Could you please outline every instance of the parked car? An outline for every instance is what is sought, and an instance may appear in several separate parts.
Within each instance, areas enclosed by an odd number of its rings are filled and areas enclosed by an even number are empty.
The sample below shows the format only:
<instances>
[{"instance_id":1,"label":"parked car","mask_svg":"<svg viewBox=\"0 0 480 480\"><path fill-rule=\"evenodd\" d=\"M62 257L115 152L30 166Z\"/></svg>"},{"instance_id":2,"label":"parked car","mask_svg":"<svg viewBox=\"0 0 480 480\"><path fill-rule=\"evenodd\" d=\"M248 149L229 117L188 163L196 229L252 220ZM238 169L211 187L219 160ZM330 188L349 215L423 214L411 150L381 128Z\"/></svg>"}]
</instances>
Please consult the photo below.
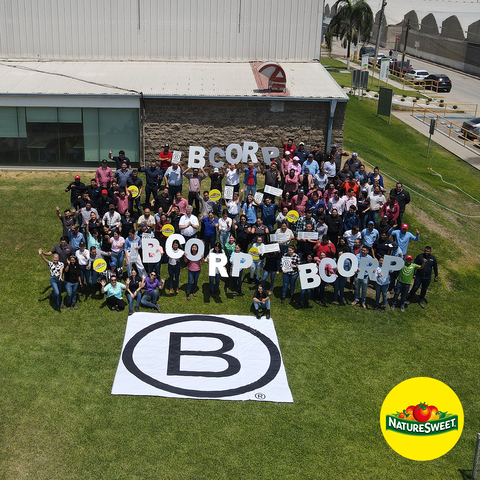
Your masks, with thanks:
<instances>
[{"instance_id":1,"label":"parked car","mask_svg":"<svg viewBox=\"0 0 480 480\"><path fill-rule=\"evenodd\" d=\"M395 60L397 61L392 61L390 64L390 72L396 76L400 76L401 66L401 60ZM403 67L403 73L405 74L413 70L409 62L410 61L406 59L404 62Z\"/></svg>"},{"instance_id":2,"label":"parked car","mask_svg":"<svg viewBox=\"0 0 480 480\"><path fill-rule=\"evenodd\" d=\"M425 86L426 89L435 90L433 91L439 92L443 91L447 93L451 91L452 87L451 81L447 75L441 74L431 74L424 78Z\"/></svg>"},{"instance_id":3,"label":"parked car","mask_svg":"<svg viewBox=\"0 0 480 480\"><path fill-rule=\"evenodd\" d=\"M375 53L375 49L374 47L366 46L362 46L360 50L360 56L365 55L369 55L367 56L373 57Z\"/></svg>"},{"instance_id":4,"label":"parked car","mask_svg":"<svg viewBox=\"0 0 480 480\"><path fill-rule=\"evenodd\" d=\"M462 126L462 135L465 136L469 139L476 140L478 140L480 135L480 118L474 118L472 119L464 122Z\"/></svg>"},{"instance_id":5,"label":"parked car","mask_svg":"<svg viewBox=\"0 0 480 480\"><path fill-rule=\"evenodd\" d=\"M429 76L429 74L426 70L414 69L405 74L406 79L410 80L417 84L418 83L420 82L417 82L425 79L425 78Z\"/></svg>"}]
</instances>

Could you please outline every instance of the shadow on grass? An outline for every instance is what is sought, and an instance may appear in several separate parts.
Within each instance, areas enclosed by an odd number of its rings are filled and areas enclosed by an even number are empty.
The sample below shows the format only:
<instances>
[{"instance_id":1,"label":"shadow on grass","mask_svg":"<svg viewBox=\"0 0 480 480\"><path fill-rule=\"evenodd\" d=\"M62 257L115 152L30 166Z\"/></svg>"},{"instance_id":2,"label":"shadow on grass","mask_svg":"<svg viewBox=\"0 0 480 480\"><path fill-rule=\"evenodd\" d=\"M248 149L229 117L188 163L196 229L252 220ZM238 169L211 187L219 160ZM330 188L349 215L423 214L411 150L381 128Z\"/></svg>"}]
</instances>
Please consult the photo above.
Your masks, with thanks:
<instances>
[{"instance_id":1,"label":"shadow on grass","mask_svg":"<svg viewBox=\"0 0 480 480\"><path fill-rule=\"evenodd\" d=\"M473 478L473 470L468 470L458 469L459 472L462 477L462 480L472 480Z\"/></svg>"}]
</instances>

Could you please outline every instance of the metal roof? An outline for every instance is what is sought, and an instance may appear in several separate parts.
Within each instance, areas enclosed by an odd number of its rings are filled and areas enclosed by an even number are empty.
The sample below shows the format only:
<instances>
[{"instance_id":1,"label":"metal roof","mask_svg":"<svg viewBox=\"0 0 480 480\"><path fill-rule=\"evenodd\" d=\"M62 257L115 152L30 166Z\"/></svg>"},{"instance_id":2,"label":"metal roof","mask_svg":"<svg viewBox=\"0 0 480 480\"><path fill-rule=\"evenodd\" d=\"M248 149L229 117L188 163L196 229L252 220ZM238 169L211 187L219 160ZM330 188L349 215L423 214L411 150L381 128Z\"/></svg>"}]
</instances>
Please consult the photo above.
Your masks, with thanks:
<instances>
[{"instance_id":1,"label":"metal roof","mask_svg":"<svg viewBox=\"0 0 480 480\"><path fill-rule=\"evenodd\" d=\"M137 96L142 92L145 97L216 98L274 98L259 90L250 63L206 63L184 62L28 62L2 61L0 65L0 95L58 95L87 96L91 95L104 96ZM314 100L336 99L347 102L348 97L325 69L317 62L310 63L280 63L287 75L287 88L290 95L281 97L281 100L297 99Z\"/></svg>"}]
</instances>

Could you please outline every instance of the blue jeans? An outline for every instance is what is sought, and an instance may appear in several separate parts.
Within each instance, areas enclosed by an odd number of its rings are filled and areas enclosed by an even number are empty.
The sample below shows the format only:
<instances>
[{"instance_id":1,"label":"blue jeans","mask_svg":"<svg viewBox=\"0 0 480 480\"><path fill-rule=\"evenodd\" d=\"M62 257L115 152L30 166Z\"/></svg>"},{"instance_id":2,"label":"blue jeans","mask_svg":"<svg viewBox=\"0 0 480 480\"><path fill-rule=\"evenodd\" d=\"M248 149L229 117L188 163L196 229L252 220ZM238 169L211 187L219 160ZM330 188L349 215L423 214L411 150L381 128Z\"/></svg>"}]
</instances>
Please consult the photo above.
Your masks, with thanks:
<instances>
[{"instance_id":1,"label":"blue jeans","mask_svg":"<svg viewBox=\"0 0 480 480\"><path fill-rule=\"evenodd\" d=\"M123 267L124 254L124 250L119 251L121 252L111 252L111 262L113 262L113 260L116 264L116 268L119 269Z\"/></svg>"},{"instance_id":2,"label":"blue jeans","mask_svg":"<svg viewBox=\"0 0 480 480\"><path fill-rule=\"evenodd\" d=\"M186 292L188 296L193 291L194 294L197 289L197 285L200 273L200 269L199 271L192 271L188 270L188 280Z\"/></svg>"},{"instance_id":3,"label":"blue jeans","mask_svg":"<svg viewBox=\"0 0 480 480\"><path fill-rule=\"evenodd\" d=\"M140 291L139 291L134 297L128 293L127 292L127 297L129 308L129 310L133 310L133 306L135 299L136 301L136 307L139 307L140 303L141 303L142 295Z\"/></svg>"},{"instance_id":4,"label":"blue jeans","mask_svg":"<svg viewBox=\"0 0 480 480\"><path fill-rule=\"evenodd\" d=\"M420 294L419 301L420 302L424 301L427 290L431 282L431 274L429 277L423 278L417 276L414 281L414 283L410 291L409 296L408 295L409 300L413 299L414 296L420 286L421 286L421 290Z\"/></svg>"},{"instance_id":5,"label":"blue jeans","mask_svg":"<svg viewBox=\"0 0 480 480\"><path fill-rule=\"evenodd\" d=\"M143 210L141 206L141 199L140 195L136 195L138 196L133 199L133 207L134 205L137 210L138 214L138 216L141 216L143 214ZM131 212L133 215L133 211ZM131 209L133 210L133 208Z\"/></svg>"},{"instance_id":6,"label":"blue jeans","mask_svg":"<svg viewBox=\"0 0 480 480\"><path fill-rule=\"evenodd\" d=\"M245 185L244 199L245 197L245 200L250 193L253 196L255 196L256 190L256 185Z\"/></svg>"},{"instance_id":7,"label":"blue jeans","mask_svg":"<svg viewBox=\"0 0 480 480\"><path fill-rule=\"evenodd\" d=\"M228 242L231 231L220 231L219 234L219 242L221 243L222 247L222 249L227 242Z\"/></svg>"},{"instance_id":8,"label":"blue jeans","mask_svg":"<svg viewBox=\"0 0 480 480\"><path fill-rule=\"evenodd\" d=\"M291 275L287 273L283 273L283 279L282 298L286 298L288 290L291 297L294 295L296 281L298 277L299 274L297 273Z\"/></svg>"},{"instance_id":9,"label":"blue jeans","mask_svg":"<svg viewBox=\"0 0 480 480\"><path fill-rule=\"evenodd\" d=\"M306 298L306 303L308 303L310 301L311 297L311 290L310 288L308 289L302 289L300 293L300 302L303 304Z\"/></svg>"},{"instance_id":10,"label":"blue jeans","mask_svg":"<svg viewBox=\"0 0 480 480\"><path fill-rule=\"evenodd\" d=\"M77 282L65 282L65 287L67 295L66 299L66 303L68 307L75 303L76 303L76 294L78 287L79 283Z\"/></svg>"},{"instance_id":11,"label":"blue jeans","mask_svg":"<svg viewBox=\"0 0 480 480\"><path fill-rule=\"evenodd\" d=\"M81 276L82 284L84 287L88 284L88 281L90 277L90 270L88 270L86 265L81 265L80 268L81 272Z\"/></svg>"},{"instance_id":12,"label":"blue jeans","mask_svg":"<svg viewBox=\"0 0 480 480\"><path fill-rule=\"evenodd\" d=\"M395 289L395 293L392 302L392 306L395 307L399 296L400 294L400 308L404 308L407 297L408 292L410 288L410 284L406 284L399 281L398 281L396 286Z\"/></svg>"},{"instance_id":13,"label":"blue jeans","mask_svg":"<svg viewBox=\"0 0 480 480\"><path fill-rule=\"evenodd\" d=\"M179 277L181 268L181 264L179 262L174 266L169 264L168 266L169 278L169 284L171 289L175 287L175 289L179 287Z\"/></svg>"},{"instance_id":14,"label":"blue jeans","mask_svg":"<svg viewBox=\"0 0 480 480\"><path fill-rule=\"evenodd\" d=\"M61 295L61 291L62 283L59 277L50 276L50 282L53 291L51 295L55 302L57 308L60 308L61 306L62 299Z\"/></svg>"},{"instance_id":15,"label":"blue jeans","mask_svg":"<svg viewBox=\"0 0 480 480\"><path fill-rule=\"evenodd\" d=\"M375 283L376 296L375 298L376 306L379 306L380 302L380 297L382 294L382 307L386 307L387 303L387 294L389 286L389 282L384 285L380 285L377 283Z\"/></svg>"},{"instance_id":16,"label":"blue jeans","mask_svg":"<svg viewBox=\"0 0 480 480\"><path fill-rule=\"evenodd\" d=\"M153 292L149 293L144 293L143 297L141 299L141 305L143 305L150 308L155 308L159 297L159 293L158 290L154 290Z\"/></svg>"},{"instance_id":17,"label":"blue jeans","mask_svg":"<svg viewBox=\"0 0 480 480\"><path fill-rule=\"evenodd\" d=\"M369 278L367 275L364 279L356 278L355 279L355 301L364 304L366 300L367 290Z\"/></svg>"},{"instance_id":18,"label":"blue jeans","mask_svg":"<svg viewBox=\"0 0 480 480\"><path fill-rule=\"evenodd\" d=\"M270 299L267 299L263 305L261 302L254 301L254 307L256 311L263 308L269 310L270 310Z\"/></svg>"},{"instance_id":19,"label":"blue jeans","mask_svg":"<svg viewBox=\"0 0 480 480\"><path fill-rule=\"evenodd\" d=\"M274 290L273 289L276 273L276 271L265 271L264 269L263 274L263 275L261 283L262 287L265 287L265 284L268 277L270 277L270 290Z\"/></svg>"},{"instance_id":20,"label":"blue jeans","mask_svg":"<svg viewBox=\"0 0 480 480\"><path fill-rule=\"evenodd\" d=\"M346 277L338 276L333 285L334 293L334 301L343 301L344 295L344 291L348 278Z\"/></svg>"},{"instance_id":21,"label":"blue jeans","mask_svg":"<svg viewBox=\"0 0 480 480\"><path fill-rule=\"evenodd\" d=\"M209 285L210 293L215 293L213 292L219 291L220 280L221 276L218 272L215 276L209 276Z\"/></svg>"},{"instance_id":22,"label":"blue jeans","mask_svg":"<svg viewBox=\"0 0 480 480\"><path fill-rule=\"evenodd\" d=\"M243 279L243 270L241 270L238 277L232 277L233 281L233 290L239 292L241 292Z\"/></svg>"},{"instance_id":23,"label":"blue jeans","mask_svg":"<svg viewBox=\"0 0 480 480\"><path fill-rule=\"evenodd\" d=\"M255 278L260 281L262 272L263 260L254 260L250 268L250 278Z\"/></svg>"}]
</instances>

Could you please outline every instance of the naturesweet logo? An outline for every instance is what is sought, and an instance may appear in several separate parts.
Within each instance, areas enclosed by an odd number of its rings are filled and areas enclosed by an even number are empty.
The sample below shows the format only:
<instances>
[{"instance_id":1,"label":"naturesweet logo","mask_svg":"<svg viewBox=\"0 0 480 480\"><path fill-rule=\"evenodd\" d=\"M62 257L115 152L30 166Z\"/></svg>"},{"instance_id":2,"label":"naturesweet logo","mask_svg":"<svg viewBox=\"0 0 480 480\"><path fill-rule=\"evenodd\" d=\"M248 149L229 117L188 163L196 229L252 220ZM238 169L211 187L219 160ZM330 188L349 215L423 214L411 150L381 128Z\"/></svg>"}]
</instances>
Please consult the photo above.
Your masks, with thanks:
<instances>
[{"instance_id":1,"label":"naturesweet logo","mask_svg":"<svg viewBox=\"0 0 480 480\"><path fill-rule=\"evenodd\" d=\"M454 391L445 384L435 379L424 377L417 377L404 381L393 388L387 396L382 406L380 417L380 423L383 435L390 447L401 455L409 459L422 461L435 459L443 455L455 446L462 433L464 420L462 405ZM427 402L418 402L418 399L434 401L435 404Z\"/></svg>"},{"instance_id":2,"label":"naturesweet logo","mask_svg":"<svg viewBox=\"0 0 480 480\"><path fill-rule=\"evenodd\" d=\"M442 434L452 430L458 430L458 416L447 412L439 411L437 407L433 405L429 405L425 403L420 403L416 405L411 405L401 411L390 415L386 415L386 430L390 430L409 435L431 435Z\"/></svg>"}]
</instances>

